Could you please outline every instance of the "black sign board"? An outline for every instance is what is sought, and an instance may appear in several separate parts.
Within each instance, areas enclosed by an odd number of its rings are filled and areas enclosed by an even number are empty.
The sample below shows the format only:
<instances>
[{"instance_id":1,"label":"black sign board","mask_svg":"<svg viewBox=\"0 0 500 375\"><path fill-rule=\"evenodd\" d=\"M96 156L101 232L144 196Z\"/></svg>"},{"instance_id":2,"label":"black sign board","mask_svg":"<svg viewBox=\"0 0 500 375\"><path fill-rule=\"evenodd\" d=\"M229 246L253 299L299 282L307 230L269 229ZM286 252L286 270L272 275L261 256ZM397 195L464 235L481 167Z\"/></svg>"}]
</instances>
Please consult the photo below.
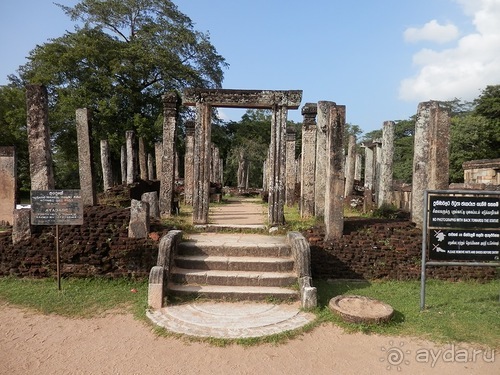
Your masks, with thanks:
<instances>
[{"instance_id":1,"label":"black sign board","mask_svg":"<svg viewBox=\"0 0 500 375\"><path fill-rule=\"evenodd\" d=\"M79 225L83 224L83 203L80 190L40 190L36 191L31 191L31 221L32 225Z\"/></svg>"},{"instance_id":2,"label":"black sign board","mask_svg":"<svg viewBox=\"0 0 500 375\"><path fill-rule=\"evenodd\" d=\"M500 197L483 194L468 195L444 194L435 194L429 192L428 220L429 258L436 260L460 260L493 261L499 260L500 254Z\"/></svg>"},{"instance_id":3,"label":"black sign board","mask_svg":"<svg viewBox=\"0 0 500 375\"><path fill-rule=\"evenodd\" d=\"M496 191L446 190L429 190L424 193L424 210L421 273L421 286L420 307L422 311L425 307L425 297L426 267L431 266L471 266L500 267L500 192Z\"/></svg>"}]
</instances>

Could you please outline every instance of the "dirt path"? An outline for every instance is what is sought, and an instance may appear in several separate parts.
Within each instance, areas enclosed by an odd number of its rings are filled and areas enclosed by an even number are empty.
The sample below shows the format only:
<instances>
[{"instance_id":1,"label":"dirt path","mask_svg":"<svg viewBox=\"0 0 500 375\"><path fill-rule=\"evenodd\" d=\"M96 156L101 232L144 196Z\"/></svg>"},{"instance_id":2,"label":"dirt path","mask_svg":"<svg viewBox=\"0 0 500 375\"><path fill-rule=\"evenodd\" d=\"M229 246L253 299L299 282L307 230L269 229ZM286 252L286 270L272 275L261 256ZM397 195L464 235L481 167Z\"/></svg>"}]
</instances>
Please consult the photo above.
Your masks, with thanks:
<instances>
[{"instance_id":1,"label":"dirt path","mask_svg":"<svg viewBox=\"0 0 500 375\"><path fill-rule=\"evenodd\" d=\"M145 323L134 320L130 314L111 314L105 317L88 319L69 319L52 315L46 316L0 303L0 374L24 374L206 374L386 374L390 373L413 374L423 374L436 373L445 375L476 374L498 374L498 364L500 353L476 349L476 358L473 362L473 348L468 348L466 359L463 347L447 345L440 348L427 341L406 338L344 333L340 328L330 325L322 326L284 344L276 345L265 344L248 348L236 345L221 348L202 343L175 338L157 337ZM428 361L424 362L426 352ZM472 360L464 363L464 359Z\"/></svg>"}]
</instances>

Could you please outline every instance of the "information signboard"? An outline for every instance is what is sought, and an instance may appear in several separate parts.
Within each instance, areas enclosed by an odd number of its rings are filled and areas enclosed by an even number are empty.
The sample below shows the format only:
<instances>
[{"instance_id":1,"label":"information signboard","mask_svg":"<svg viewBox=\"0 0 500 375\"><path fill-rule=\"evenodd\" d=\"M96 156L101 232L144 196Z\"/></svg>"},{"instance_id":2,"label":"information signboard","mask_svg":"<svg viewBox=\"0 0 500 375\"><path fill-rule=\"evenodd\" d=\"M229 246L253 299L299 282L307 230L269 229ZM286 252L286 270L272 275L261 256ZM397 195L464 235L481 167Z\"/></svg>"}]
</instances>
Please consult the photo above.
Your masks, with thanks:
<instances>
[{"instance_id":1,"label":"information signboard","mask_svg":"<svg viewBox=\"0 0 500 375\"><path fill-rule=\"evenodd\" d=\"M500 191L461 191L429 190L424 193L424 211L422 235L421 290L420 310L425 309L425 299L426 267L431 266L470 266L499 267L500 253Z\"/></svg>"},{"instance_id":2,"label":"information signboard","mask_svg":"<svg viewBox=\"0 0 500 375\"><path fill-rule=\"evenodd\" d=\"M499 260L500 254L500 196L489 196L486 192L481 195L458 196L452 192L436 194L429 192L428 221L429 259L438 260L467 260L486 261Z\"/></svg>"},{"instance_id":3,"label":"information signboard","mask_svg":"<svg viewBox=\"0 0 500 375\"><path fill-rule=\"evenodd\" d=\"M83 225L83 203L80 190L37 190L31 192L31 225Z\"/></svg>"}]
</instances>

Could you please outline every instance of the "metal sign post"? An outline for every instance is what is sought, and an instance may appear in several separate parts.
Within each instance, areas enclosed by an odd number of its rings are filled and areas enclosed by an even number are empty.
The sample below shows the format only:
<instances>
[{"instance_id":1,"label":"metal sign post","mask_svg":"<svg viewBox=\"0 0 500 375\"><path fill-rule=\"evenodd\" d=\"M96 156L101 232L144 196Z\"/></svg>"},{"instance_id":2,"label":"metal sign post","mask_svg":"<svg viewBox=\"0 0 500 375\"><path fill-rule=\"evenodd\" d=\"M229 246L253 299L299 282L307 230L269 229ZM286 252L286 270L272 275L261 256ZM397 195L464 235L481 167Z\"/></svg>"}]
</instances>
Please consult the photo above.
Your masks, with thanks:
<instances>
[{"instance_id":1,"label":"metal sign post","mask_svg":"<svg viewBox=\"0 0 500 375\"><path fill-rule=\"evenodd\" d=\"M424 209L422 243L421 285L420 310L425 310L425 296L426 266L474 266L499 267L500 253L500 191L478 191L458 190L444 191L436 190L424 192ZM427 251L429 243L432 248Z\"/></svg>"},{"instance_id":2,"label":"metal sign post","mask_svg":"<svg viewBox=\"0 0 500 375\"><path fill-rule=\"evenodd\" d=\"M31 225L55 225L56 234L55 238L56 252L56 267L58 290L61 290L61 277L60 262L59 239L59 225L83 225L83 203L80 190L40 190L38 191L31 191Z\"/></svg>"}]
</instances>

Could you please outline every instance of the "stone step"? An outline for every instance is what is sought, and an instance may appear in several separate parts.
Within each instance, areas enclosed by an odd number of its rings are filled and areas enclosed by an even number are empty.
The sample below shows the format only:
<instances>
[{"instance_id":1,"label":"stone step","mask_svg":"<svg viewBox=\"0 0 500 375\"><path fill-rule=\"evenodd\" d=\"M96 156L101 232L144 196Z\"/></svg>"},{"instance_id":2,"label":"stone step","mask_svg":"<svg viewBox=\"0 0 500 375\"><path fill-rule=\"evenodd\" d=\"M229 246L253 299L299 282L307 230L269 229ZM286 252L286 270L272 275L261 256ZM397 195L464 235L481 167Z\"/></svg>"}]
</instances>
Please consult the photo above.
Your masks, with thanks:
<instances>
[{"instance_id":1,"label":"stone step","mask_svg":"<svg viewBox=\"0 0 500 375\"><path fill-rule=\"evenodd\" d=\"M291 249L287 244L283 243L270 242L268 243L228 243L217 244L195 241L191 241L187 240L180 243L177 250L178 255L182 256L189 255L202 255L225 256L244 256L267 257L291 257Z\"/></svg>"},{"instance_id":2,"label":"stone step","mask_svg":"<svg viewBox=\"0 0 500 375\"><path fill-rule=\"evenodd\" d=\"M194 295L204 298L208 298L228 300L264 300L268 299L289 300L298 300L299 292L291 289L275 287L264 287L260 286L256 287L248 286L231 286L209 285L183 285L172 283L168 283L168 289L172 294L181 296Z\"/></svg>"},{"instance_id":3,"label":"stone step","mask_svg":"<svg viewBox=\"0 0 500 375\"><path fill-rule=\"evenodd\" d=\"M187 269L179 268L175 267L172 271L171 276L172 281L179 284L195 284L216 285L239 286L247 286L286 287L292 285L297 282L297 277L294 273L286 272L267 272L245 271L233 271L211 270Z\"/></svg>"},{"instance_id":4,"label":"stone step","mask_svg":"<svg viewBox=\"0 0 500 375\"><path fill-rule=\"evenodd\" d=\"M291 272L294 266L294 262L292 258L264 257L232 256L217 256L205 255L183 256L176 255L175 260L175 265L180 268L204 270L242 271L278 272Z\"/></svg>"}]
</instances>

